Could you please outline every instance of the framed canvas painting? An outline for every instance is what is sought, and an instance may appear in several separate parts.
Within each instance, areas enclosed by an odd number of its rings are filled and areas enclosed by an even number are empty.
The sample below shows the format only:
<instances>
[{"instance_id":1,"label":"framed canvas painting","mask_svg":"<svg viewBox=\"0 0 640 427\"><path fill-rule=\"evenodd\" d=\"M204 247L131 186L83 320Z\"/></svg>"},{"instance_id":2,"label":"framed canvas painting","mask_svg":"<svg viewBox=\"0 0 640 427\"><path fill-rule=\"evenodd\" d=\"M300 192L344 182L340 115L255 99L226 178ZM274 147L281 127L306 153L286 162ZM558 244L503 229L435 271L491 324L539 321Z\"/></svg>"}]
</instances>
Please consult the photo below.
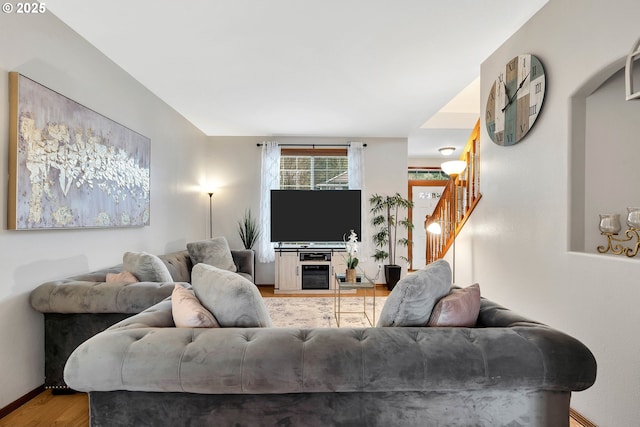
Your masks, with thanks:
<instances>
[{"instance_id":1,"label":"framed canvas painting","mask_svg":"<svg viewBox=\"0 0 640 427\"><path fill-rule=\"evenodd\" d=\"M108 227L136 227L150 225L150 139L135 132L88 108L16 72L10 72L9 198L8 203L8 228L15 230L58 229Z\"/></svg>"}]
</instances>

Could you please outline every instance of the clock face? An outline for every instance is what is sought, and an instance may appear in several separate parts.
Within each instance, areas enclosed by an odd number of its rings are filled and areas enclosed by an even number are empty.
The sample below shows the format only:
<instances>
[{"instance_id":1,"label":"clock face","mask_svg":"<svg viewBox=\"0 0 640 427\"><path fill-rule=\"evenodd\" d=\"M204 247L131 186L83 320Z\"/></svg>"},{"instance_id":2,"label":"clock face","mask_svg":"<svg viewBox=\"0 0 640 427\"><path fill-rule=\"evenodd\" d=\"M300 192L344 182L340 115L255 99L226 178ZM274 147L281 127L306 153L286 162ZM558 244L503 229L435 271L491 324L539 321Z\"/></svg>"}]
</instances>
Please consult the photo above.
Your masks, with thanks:
<instances>
[{"instance_id":1,"label":"clock face","mask_svg":"<svg viewBox=\"0 0 640 427\"><path fill-rule=\"evenodd\" d=\"M513 58L498 75L492 86L486 103L485 118L487 131L493 142L499 145L506 146L513 145L522 140L533 126L540 112L543 103L545 91L545 73L541 62L533 55L525 54Z\"/></svg>"}]
</instances>

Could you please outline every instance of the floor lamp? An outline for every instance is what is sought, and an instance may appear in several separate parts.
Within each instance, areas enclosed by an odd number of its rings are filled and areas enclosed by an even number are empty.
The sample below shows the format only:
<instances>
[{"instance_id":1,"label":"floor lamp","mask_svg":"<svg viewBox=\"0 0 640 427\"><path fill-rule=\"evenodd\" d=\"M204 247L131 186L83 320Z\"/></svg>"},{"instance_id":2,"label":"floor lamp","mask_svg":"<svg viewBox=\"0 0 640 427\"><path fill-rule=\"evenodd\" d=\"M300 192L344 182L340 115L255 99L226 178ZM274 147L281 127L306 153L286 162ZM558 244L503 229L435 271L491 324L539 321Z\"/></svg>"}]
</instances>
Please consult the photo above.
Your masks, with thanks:
<instances>
[{"instance_id":1,"label":"floor lamp","mask_svg":"<svg viewBox=\"0 0 640 427\"><path fill-rule=\"evenodd\" d=\"M210 190L207 194L209 195L209 212L210 238L212 238L212 197L214 193L211 191Z\"/></svg>"}]
</instances>

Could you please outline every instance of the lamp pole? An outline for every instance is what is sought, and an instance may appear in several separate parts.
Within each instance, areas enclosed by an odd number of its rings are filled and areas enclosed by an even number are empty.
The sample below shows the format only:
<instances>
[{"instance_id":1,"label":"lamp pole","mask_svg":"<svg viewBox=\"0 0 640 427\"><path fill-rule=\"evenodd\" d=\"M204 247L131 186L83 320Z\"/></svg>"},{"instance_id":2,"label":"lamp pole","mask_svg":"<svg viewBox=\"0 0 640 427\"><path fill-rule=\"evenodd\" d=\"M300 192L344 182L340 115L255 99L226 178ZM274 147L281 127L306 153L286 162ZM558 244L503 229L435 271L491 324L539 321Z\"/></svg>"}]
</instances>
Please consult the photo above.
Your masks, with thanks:
<instances>
[{"instance_id":1,"label":"lamp pole","mask_svg":"<svg viewBox=\"0 0 640 427\"><path fill-rule=\"evenodd\" d=\"M452 282L455 286L455 279L456 265L455 267L456 259L456 235L455 224L452 224L453 228L453 232L452 253Z\"/></svg>"},{"instance_id":2,"label":"lamp pole","mask_svg":"<svg viewBox=\"0 0 640 427\"><path fill-rule=\"evenodd\" d=\"M212 197L214 193L212 192L208 192L209 197L210 201L209 206L209 212L210 238L212 238Z\"/></svg>"},{"instance_id":3,"label":"lamp pole","mask_svg":"<svg viewBox=\"0 0 640 427\"><path fill-rule=\"evenodd\" d=\"M457 220L458 212L457 214L458 204L458 196L457 187L455 183L457 178L457 174L453 175L452 173L452 178L451 182L452 186L452 194L454 194L453 207L453 212L454 216L450 222L451 232L453 234L452 251L452 283L455 284L455 278L456 246L456 228Z\"/></svg>"}]
</instances>

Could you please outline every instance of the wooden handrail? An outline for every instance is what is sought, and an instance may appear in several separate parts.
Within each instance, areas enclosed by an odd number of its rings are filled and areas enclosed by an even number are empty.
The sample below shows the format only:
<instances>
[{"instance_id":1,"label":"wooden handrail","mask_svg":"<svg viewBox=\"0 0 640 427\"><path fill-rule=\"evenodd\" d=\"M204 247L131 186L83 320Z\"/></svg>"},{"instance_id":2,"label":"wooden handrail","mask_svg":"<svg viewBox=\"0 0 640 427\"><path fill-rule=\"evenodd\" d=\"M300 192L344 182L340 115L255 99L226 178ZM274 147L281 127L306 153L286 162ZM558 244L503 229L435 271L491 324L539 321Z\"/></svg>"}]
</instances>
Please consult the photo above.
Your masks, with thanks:
<instances>
[{"instance_id":1,"label":"wooden handrail","mask_svg":"<svg viewBox=\"0 0 640 427\"><path fill-rule=\"evenodd\" d=\"M480 172L479 168L480 160L480 121L478 120L459 159L465 161L467 166L464 172L456 177L450 177L440 198L432 214L425 217L425 228L431 223L436 222L440 223L442 230L441 234L435 234L427 232L426 241L426 263L428 264L443 257L450 247L455 237L459 232L481 198L480 187Z\"/></svg>"}]
</instances>

